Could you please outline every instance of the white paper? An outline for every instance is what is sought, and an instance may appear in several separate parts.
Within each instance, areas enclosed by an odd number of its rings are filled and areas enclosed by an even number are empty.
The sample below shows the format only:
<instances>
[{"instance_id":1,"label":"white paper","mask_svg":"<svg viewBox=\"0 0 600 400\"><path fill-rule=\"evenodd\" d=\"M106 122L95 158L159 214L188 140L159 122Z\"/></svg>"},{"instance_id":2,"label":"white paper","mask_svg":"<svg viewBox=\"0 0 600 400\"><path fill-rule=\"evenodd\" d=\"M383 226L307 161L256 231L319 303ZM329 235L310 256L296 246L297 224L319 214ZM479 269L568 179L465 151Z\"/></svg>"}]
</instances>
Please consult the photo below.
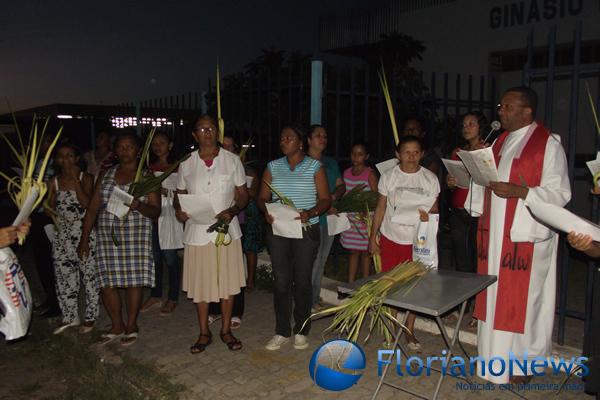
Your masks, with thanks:
<instances>
[{"instance_id":1,"label":"white paper","mask_svg":"<svg viewBox=\"0 0 600 400\"><path fill-rule=\"evenodd\" d=\"M527 203L527 206L539 221L554 228L567 233L571 231L578 233L590 235L594 241L600 241L600 226L589 221L561 207L548 203L537 202L535 203Z\"/></svg>"},{"instance_id":2,"label":"white paper","mask_svg":"<svg viewBox=\"0 0 600 400\"><path fill-rule=\"evenodd\" d=\"M115 186L112 192L107 205L107 211L112 214L118 217L119 219L124 217L130 209L130 205L133 199L133 196L119 188L120 187Z\"/></svg>"},{"instance_id":3,"label":"white paper","mask_svg":"<svg viewBox=\"0 0 600 400\"><path fill-rule=\"evenodd\" d=\"M327 215L327 221L328 235L333 236L345 231L351 228L351 225L347 215L347 213L341 213L338 215Z\"/></svg>"},{"instance_id":4,"label":"white paper","mask_svg":"<svg viewBox=\"0 0 600 400\"><path fill-rule=\"evenodd\" d=\"M177 187L178 174L176 172L173 172L162 182L161 186L166 189L170 190L175 191ZM165 172L155 171L153 176L158 177L160 176Z\"/></svg>"},{"instance_id":5,"label":"white paper","mask_svg":"<svg viewBox=\"0 0 600 400\"><path fill-rule=\"evenodd\" d=\"M452 175L456 180L456 185L461 188L468 188L469 184L470 177L469 173L464 165L462 161L446 159L442 158L442 161L451 176Z\"/></svg>"},{"instance_id":6,"label":"white paper","mask_svg":"<svg viewBox=\"0 0 600 400\"><path fill-rule=\"evenodd\" d=\"M246 180L246 185L248 189L251 188L252 183L254 178L251 176L245 176Z\"/></svg>"},{"instance_id":7,"label":"white paper","mask_svg":"<svg viewBox=\"0 0 600 400\"><path fill-rule=\"evenodd\" d=\"M593 176L600 172L600 152L598 152L595 160L593 160L586 162L586 164L592 175Z\"/></svg>"},{"instance_id":8,"label":"white paper","mask_svg":"<svg viewBox=\"0 0 600 400\"><path fill-rule=\"evenodd\" d=\"M39 191L36 187L32 187L29 192L27 197L18 214L14 221L13 220L12 226L18 227L24 222L25 222L32 212L34 204L38 197Z\"/></svg>"},{"instance_id":9,"label":"white paper","mask_svg":"<svg viewBox=\"0 0 600 400\"><path fill-rule=\"evenodd\" d=\"M211 225L218 221L215 217L217 213L214 210L209 195L205 194L178 194L178 198L182 209L190 218L194 223L202 225Z\"/></svg>"},{"instance_id":10,"label":"white paper","mask_svg":"<svg viewBox=\"0 0 600 400\"><path fill-rule=\"evenodd\" d=\"M472 151L459 150L457 154L464 164L476 184L487 187L491 181L499 181L498 173L493 152L489 146L488 148Z\"/></svg>"},{"instance_id":11,"label":"white paper","mask_svg":"<svg viewBox=\"0 0 600 400\"><path fill-rule=\"evenodd\" d=\"M56 233L56 229L54 225L52 224L48 224L44 226L44 230L51 244L52 242L53 244Z\"/></svg>"},{"instance_id":12,"label":"white paper","mask_svg":"<svg viewBox=\"0 0 600 400\"><path fill-rule=\"evenodd\" d=\"M290 238L302 239L302 224L300 220L295 218L300 216L299 212L293 208L279 203L266 203L267 212L275 219L272 225L273 233L275 235Z\"/></svg>"},{"instance_id":13,"label":"white paper","mask_svg":"<svg viewBox=\"0 0 600 400\"><path fill-rule=\"evenodd\" d=\"M380 174L382 174L388 170L398 165L399 163L398 159L394 158L378 163L375 165Z\"/></svg>"}]
</instances>

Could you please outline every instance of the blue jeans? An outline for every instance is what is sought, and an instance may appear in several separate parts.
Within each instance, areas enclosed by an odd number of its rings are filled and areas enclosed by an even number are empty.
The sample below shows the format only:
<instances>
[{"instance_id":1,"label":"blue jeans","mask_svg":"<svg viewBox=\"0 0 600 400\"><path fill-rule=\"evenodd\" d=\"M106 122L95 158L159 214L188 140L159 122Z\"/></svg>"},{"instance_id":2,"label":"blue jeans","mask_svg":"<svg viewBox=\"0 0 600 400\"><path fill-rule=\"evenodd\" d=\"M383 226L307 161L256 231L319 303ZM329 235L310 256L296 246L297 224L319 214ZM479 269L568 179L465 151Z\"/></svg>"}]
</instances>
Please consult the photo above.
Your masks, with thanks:
<instances>
[{"instance_id":1,"label":"blue jeans","mask_svg":"<svg viewBox=\"0 0 600 400\"><path fill-rule=\"evenodd\" d=\"M320 224L321 227L319 249L313 266L312 277L312 306L319 302L322 280L324 273L324 267L330 252L335 236L329 236L328 233L326 224Z\"/></svg>"},{"instance_id":2,"label":"blue jeans","mask_svg":"<svg viewBox=\"0 0 600 400\"><path fill-rule=\"evenodd\" d=\"M163 259L168 267L169 283L168 301L169 300L177 302L178 301L181 284L181 261L176 249L162 250L160 249L158 233L158 224L153 224L152 236L153 246L153 251L155 271L155 285L151 290L151 297L162 298L163 280Z\"/></svg>"}]
</instances>

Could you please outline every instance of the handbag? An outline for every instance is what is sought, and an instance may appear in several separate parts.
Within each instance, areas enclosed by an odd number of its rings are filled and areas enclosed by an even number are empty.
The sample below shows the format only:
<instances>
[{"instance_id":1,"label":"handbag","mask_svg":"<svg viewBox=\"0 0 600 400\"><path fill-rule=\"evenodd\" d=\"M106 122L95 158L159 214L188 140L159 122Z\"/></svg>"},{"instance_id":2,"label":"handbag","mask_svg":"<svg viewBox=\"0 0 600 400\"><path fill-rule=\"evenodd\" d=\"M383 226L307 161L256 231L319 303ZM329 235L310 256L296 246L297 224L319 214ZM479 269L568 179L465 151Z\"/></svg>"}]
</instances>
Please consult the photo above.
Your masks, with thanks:
<instances>
[{"instance_id":1,"label":"handbag","mask_svg":"<svg viewBox=\"0 0 600 400\"><path fill-rule=\"evenodd\" d=\"M166 196L161 196L161 214L158 219L159 243L161 250L175 249L179 249L183 248L183 224L176 219L174 205L173 207L174 195L172 190L169 189Z\"/></svg>"}]
</instances>

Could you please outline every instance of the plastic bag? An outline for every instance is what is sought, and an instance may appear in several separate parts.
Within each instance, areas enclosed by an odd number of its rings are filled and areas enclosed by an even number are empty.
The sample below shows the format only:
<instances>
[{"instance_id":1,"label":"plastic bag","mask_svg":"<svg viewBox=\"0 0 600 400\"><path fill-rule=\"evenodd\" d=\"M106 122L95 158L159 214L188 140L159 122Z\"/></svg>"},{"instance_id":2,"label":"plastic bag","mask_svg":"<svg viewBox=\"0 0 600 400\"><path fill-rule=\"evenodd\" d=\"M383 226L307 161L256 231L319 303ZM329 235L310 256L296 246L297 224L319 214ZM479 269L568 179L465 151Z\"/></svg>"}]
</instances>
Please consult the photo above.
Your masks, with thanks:
<instances>
[{"instance_id":1,"label":"plastic bag","mask_svg":"<svg viewBox=\"0 0 600 400\"><path fill-rule=\"evenodd\" d=\"M425 222L419 221L416 228L416 234L413 243L413 260L420 261L427 266L438 267L437 235L439 223L439 214L429 214L429 221Z\"/></svg>"},{"instance_id":2,"label":"plastic bag","mask_svg":"<svg viewBox=\"0 0 600 400\"><path fill-rule=\"evenodd\" d=\"M0 249L0 274L2 278L2 282L0 282L0 300L2 315L0 322L0 330L5 336L6 340L12 340L17 339L23 336L27 333L31 318L32 308L32 301L30 287L16 256L9 247Z\"/></svg>"},{"instance_id":3,"label":"plastic bag","mask_svg":"<svg viewBox=\"0 0 600 400\"><path fill-rule=\"evenodd\" d=\"M158 220L159 238L159 245L162 250L175 249L179 249L183 248L183 224L176 219L174 205L173 207L174 193L169 189L167 196L161 196L161 214Z\"/></svg>"}]
</instances>

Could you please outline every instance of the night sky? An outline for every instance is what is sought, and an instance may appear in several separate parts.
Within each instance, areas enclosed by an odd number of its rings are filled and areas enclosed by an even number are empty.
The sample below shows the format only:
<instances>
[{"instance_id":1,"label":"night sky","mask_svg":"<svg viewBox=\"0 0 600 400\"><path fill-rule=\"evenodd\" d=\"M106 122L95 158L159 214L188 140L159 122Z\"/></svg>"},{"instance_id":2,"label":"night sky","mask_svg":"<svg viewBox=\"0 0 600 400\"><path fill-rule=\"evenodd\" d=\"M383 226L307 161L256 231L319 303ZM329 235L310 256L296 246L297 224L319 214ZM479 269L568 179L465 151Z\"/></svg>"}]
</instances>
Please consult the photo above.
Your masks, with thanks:
<instances>
[{"instance_id":1,"label":"night sky","mask_svg":"<svg viewBox=\"0 0 600 400\"><path fill-rule=\"evenodd\" d=\"M278 49L295 50L316 54L318 50L318 18L321 14L333 12L343 6L367 3L359 0L245 1L166 1L148 0L136 2L106 0L98 2L36 0L38 1L4 2L0 16L0 95L9 99L13 110L55 103L113 104L184 93L206 89L208 77L214 77L214 68L218 56L223 73L239 71L244 64L260 54L261 49L273 46ZM0 113L7 112L4 99L0 104Z\"/></svg>"}]
</instances>

